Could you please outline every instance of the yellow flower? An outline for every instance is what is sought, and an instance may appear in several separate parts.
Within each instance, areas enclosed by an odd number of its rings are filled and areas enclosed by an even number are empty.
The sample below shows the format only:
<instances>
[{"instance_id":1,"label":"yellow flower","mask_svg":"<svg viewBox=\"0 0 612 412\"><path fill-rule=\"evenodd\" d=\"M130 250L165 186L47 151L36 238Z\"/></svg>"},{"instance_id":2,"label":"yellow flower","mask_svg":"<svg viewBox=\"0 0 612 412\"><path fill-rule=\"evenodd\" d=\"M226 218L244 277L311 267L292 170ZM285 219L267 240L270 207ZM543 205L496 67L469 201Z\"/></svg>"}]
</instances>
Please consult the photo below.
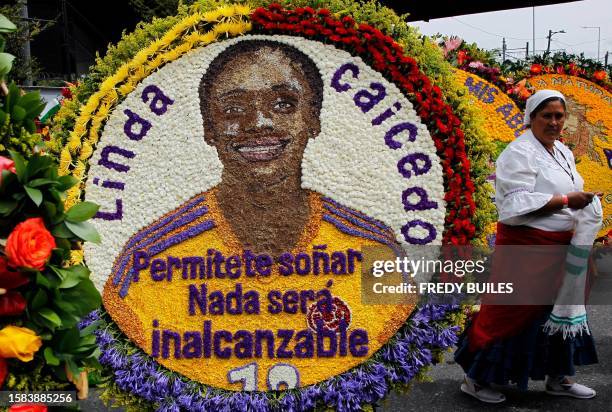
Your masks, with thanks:
<instances>
[{"instance_id":1,"label":"yellow flower","mask_svg":"<svg viewBox=\"0 0 612 412\"><path fill-rule=\"evenodd\" d=\"M490 90L495 90L493 101L487 101L486 103L470 92L466 88L465 93L466 98L478 111L486 119L481 126L488 140L493 141L511 142L515 139L517 132L522 125L517 122L512 120L516 114L520 114L520 110L508 96L494 85L479 77L466 71L454 69L457 86L464 87L468 78L475 83L481 83L479 88L474 92L483 98L482 92L481 88L485 87ZM501 107L507 108L506 110L498 111Z\"/></svg>"},{"instance_id":2,"label":"yellow flower","mask_svg":"<svg viewBox=\"0 0 612 412\"><path fill-rule=\"evenodd\" d=\"M70 264L72 265L76 265L81 264L84 260L84 253L83 251L79 249L80 250L71 250L70 253Z\"/></svg>"},{"instance_id":3,"label":"yellow flower","mask_svg":"<svg viewBox=\"0 0 612 412\"><path fill-rule=\"evenodd\" d=\"M75 204L80 202L80 196L81 192L80 185L76 185L69 189L68 188L65 204L65 209L67 210Z\"/></svg>"},{"instance_id":4,"label":"yellow flower","mask_svg":"<svg viewBox=\"0 0 612 412\"><path fill-rule=\"evenodd\" d=\"M76 151L80 146L80 136L76 134L73 132L70 136L67 143L66 147L70 150L71 153L75 153Z\"/></svg>"},{"instance_id":5,"label":"yellow flower","mask_svg":"<svg viewBox=\"0 0 612 412\"><path fill-rule=\"evenodd\" d=\"M66 175L70 166L72 158L70 152L67 148L63 148L60 155L59 168L58 173L61 175Z\"/></svg>"},{"instance_id":6,"label":"yellow flower","mask_svg":"<svg viewBox=\"0 0 612 412\"><path fill-rule=\"evenodd\" d=\"M27 328L12 326L8 326L0 330L0 358L16 358L23 362L27 362L32 360L34 354L39 350L42 345L41 338L35 334L35 332Z\"/></svg>"},{"instance_id":7,"label":"yellow flower","mask_svg":"<svg viewBox=\"0 0 612 412\"><path fill-rule=\"evenodd\" d=\"M221 15L221 14L218 8L217 10L210 11L203 14L203 20L208 22L217 21Z\"/></svg>"},{"instance_id":8,"label":"yellow flower","mask_svg":"<svg viewBox=\"0 0 612 412\"><path fill-rule=\"evenodd\" d=\"M235 13L235 8L232 6L225 6L218 9L218 10L221 15L225 17L230 17L234 15Z\"/></svg>"},{"instance_id":9,"label":"yellow flower","mask_svg":"<svg viewBox=\"0 0 612 412\"><path fill-rule=\"evenodd\" d=\"M251 9L248 5L244 5L236 4L234 7L236 14L247 16L251 14Z\"/></svg>"},{"instance_id":10,"label":"yellow flower","mask_svg":"<svg viewBox=\"0 0 612 412\"><path fill-rule=\"evenodd\" d=\"M80 160L78 160L75 167L73 171L73 176L78 179L81 180L83 179L85 173L86 165Z\"/></svg>"},{"instance_id":11,"label":"yellow flower","mask_svg":"<svg viewBox=\"0 0 612 412\"><path fill-rule=\"evenodd\" d=\"M134 83L130 82L128 82L119 87L119 92L124 96L128 94L133 91L135 87Z\"/></svg>"}]
</instances>

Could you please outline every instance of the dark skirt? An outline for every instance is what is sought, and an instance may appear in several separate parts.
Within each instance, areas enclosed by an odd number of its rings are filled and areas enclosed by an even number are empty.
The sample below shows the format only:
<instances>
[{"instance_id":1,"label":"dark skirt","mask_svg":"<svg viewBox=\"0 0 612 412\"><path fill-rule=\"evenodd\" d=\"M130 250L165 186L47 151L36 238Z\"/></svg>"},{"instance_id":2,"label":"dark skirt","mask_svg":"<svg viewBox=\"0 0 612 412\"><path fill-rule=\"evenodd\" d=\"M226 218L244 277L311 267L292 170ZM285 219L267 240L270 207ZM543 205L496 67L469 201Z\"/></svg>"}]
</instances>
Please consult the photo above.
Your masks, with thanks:
<instances>
[{"instance_id":1,"label":"dark skirt","mask_svg":"<svg viewBox=\"0 0 612 412\"><path fill-rule=\"evenodd\" d=\"M517 336L494 342L488 347L473 352L469 351L468 336L469 325L460 338L454 357L456 362L461 365L468 377L482 384L494 383L500 385L506 385L511 382L517 384L518 388L526 391L529 378L536 380L544 380L546 375L558 375L573 376L575 372L575 365L586 365L593 364L598 362L596 350L592 336L584 333L573 338L563 339L562 333L550 336L542 330L550 312L547 312Z\"/></svg>"}]
</instances>

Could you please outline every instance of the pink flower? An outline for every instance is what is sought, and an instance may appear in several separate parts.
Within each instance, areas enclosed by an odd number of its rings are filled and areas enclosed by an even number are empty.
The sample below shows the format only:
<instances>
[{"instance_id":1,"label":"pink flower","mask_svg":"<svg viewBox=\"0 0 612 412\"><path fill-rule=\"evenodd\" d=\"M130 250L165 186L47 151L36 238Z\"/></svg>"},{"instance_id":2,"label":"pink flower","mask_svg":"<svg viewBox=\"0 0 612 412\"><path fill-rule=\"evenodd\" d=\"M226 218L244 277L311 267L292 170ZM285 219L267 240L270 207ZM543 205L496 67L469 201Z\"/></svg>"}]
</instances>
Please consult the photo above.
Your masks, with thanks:
<instances>
[{"instance_id":1,"label":"pink flower","mask_svg":"<svg viewBox=\"0 0 612 412\"><path fill-rule=\"evenodd\" d=\"M456 36L452 36L444 42L443 47L443 52L445 57L452 51L456 49L462 44L463 40L460 38Z\"/></svg>"},{"instance_id":2,"label":"pink flower","mask_svg":"<svg viewBox=\"0 0 612 412\"><path fill-rule=\"evenodd\" d=\"M14 161L8 158L1 156L0 157L0 172L4 170L7 170L13 173L17 172L16 171ZM2 181L1 173L0 176L0 185Z\"/></svg>"},{"instance_id":3,"label":"pink flower","mask_svg":"<svg viewBox=\"0 0 612 412\"><path fill-rule=\"evenodd\" d=\"M478 61L473 61L468 64L468 65L470 68L479 69L479 70L484 68L485 66L482 62Z\"/></svg>"}]
</instances>

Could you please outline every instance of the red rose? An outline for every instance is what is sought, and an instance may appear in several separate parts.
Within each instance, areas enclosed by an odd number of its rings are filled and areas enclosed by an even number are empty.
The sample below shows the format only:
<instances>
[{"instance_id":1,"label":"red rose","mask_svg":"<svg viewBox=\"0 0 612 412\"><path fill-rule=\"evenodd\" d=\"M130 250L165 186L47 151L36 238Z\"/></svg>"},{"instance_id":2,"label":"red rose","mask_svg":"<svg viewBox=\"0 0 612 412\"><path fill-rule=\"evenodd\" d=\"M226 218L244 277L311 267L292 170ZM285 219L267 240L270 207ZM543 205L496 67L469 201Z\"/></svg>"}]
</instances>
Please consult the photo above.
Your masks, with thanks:
<instances>
[{"instance_id":1,"label":"red rose","mask_svg":"<svg viewBox=\"0 0 612 412\"><path fill-rule=\"evenodd\" d=\"M27 303L23 296L18 292L12 291L7 292L7 293L0 295L0 317L5 316L15 316L19 315L24 312L27 305Z\"/></svg>"},{"instance_id":2,"label":"red rose","mask_svg":"<svg viewBox=\"0 0 612 412\"><path fill-rule=\"evenodd\" d=\"M16 267L28 268L36 270L42 270L56 245L54 238L44 225L43 218L30 218L18 224L8 237L6 244L5 250L11 266Z\"/></svg>"},{"instance_id":3,"label":"red rose","mask_svg":"<svg viewBox=\"0 0 612 412\"><path fill-rule=\"evenodd\" d=\"M532 65L530 68L530 73L533 75L538 75L542 72L542 68L543 69L541 64L532 64Z\"/></svg>"},{"instance_id":4,"label":"red rose","mask_svg":"<svg viewBox=\"0 0 612 412\"><path fill-rule=\"evenodd\" d=\"M4 257L0 257L0 288L10 290L24 285L29 282L29 278L22 273L14 271L9 267L7 259Z\"/></svg>"}]
</instances>

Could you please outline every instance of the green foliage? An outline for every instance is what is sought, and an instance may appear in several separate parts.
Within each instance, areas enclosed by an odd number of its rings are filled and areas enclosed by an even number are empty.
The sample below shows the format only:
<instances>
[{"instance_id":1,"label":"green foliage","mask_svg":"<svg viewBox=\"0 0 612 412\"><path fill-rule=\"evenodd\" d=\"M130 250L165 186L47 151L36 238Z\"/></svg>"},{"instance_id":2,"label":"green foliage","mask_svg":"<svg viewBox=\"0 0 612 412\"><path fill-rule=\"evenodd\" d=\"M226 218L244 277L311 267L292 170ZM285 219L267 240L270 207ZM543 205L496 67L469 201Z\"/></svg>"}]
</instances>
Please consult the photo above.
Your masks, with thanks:
<instances>
[{"instance_id":1,"label":"green foliage","mask_svg":"<svg viewBox=\"0 0 612 412\"><path fill-rule=\"evenodd\" d=\"M24 127L28 133L36 133L36 126L35 121L43 110L45 106L38 91L27 93L22 95L20 89L12 82L8 87L9 93L4 98L0 107L0 124L9 121L16 128Z\"/></svg>"},{"instance_id":2,"label":"green foliage","mask_svg":"<svg viewBox=\"0 0 612 412\"><path fill-rule=\"evenodd\" d=\"M514 62L507 62L502 66L502 70L509 75L514 75L518 77L524 77L529 73L529 69L532 64L539 64L550 67L563 67L566 74L574 74L592 80L593 73L597 71L606 70L608 74L608 78L612 78L612 66L605 67L601 62L585 57L583 53L577 55L564 52L557 52L553 54L547 54L532 56L525 60L521 60ZM571 73L572 70L581 71L580 73Z\"/></svg>"},{"instance_id":3,"label":"green foliage","mask_svg":"<svg viewBox=\"0 0 612 412\"><path fill-rule=\"evenodd\" d=\"M13 150L25 154L32 153L36 145L41 142L41 136L37 133L36 120L46 105L42 100L38 91L23 94L19 88L15 83L11 83L8 87L8 95L0 97L0 154Z\"/></svg>"},{"instance_id":4,"label":"green foliage","mask_svg":"<svg viewBox=\"0 0 612 412\"><path fill-rule=\"evenodd\" d=\"M12 82L7 90L6 97L3 89L0 105L0 155L9 150L14 150L29 155L41 138L36 132L35 120L45 107L38 92L21 95L20 89ZM4 79L12 69L15 56L4 52L6 46L13 46L12 40L7 43L4 35L20 31L5 15L0 14L0 81L5 89ZM8 6L3 6L0 11L4 11Z\"/></svg>"},{"instance_id":5,"label":"green foliage","mask_svg":"<svg viewBox=\"0 0 612 412\"><path fill-rule=\"evenodd\" d=\"M28 391L56 391L69 390L69 384L66 382L60 382L55 378L47 373L43 363L36 363L34 367L28 363L24 363L14 359L9 359L9 373L6 380L4 390L17 391L23 392Z\"/></svg>"},{"instance_id":6,"label":"green foliage","mask_svg":"<svg viewBox=\"0 0 612 412\"><path fill-rule=\"evenodd\" d=\"M10 72L15 56L9 53L3 53L6 45L6 41L2 34L0 36L0 81ZM10 20L0 13L0 33L4 34L14 32L17 28Z\"/></svg>"},{"instance_id":7,"label":"green foliage","mask_svg":"<svg viewBox=\"0 0 612 412\"><path fill-rule=\"evenodd\" d=\"M104 389L99 398L110 408L124 408L126 412L154 412L156 409L152 403L147 401L143 398L132 394L129 392L122 390L115 384L110 376L112 376L112 371L107 371L107 377L103 383L99 386Z\"/></svg>"},{"instance_id":8,"label":"green foliage","mask_svg":"<svg viewBox=\"0 0 612 412\"><path fill-rule=\"evenodd\" d=\"M70 251L84 240L99 240L98 234L86 220L96 213L98 206L88 202L77 204L67 211L64 210L65 191L76 184L77 180L70 176L58 176L55 160L49 156L34 155L28 159L15 152L11 152L16 172L3 171L0 193L0 237L6 238L18 223L28 218L41 216L55 238L56 245L45 268L41 271L27 269L31 281L20 291L28 303L24 318L2 320L15 324L19 324L33 330L43 341L43 346L36 354L34 365L43 364L57 376L65 380L65 364L76 377L81 367L96 367L98 350L93 333L93 326L80 330L77 325L80 319L101 305L101 297L89 278L89 270L83 265L68 266Z\"/></svg>"}]
</instances>

